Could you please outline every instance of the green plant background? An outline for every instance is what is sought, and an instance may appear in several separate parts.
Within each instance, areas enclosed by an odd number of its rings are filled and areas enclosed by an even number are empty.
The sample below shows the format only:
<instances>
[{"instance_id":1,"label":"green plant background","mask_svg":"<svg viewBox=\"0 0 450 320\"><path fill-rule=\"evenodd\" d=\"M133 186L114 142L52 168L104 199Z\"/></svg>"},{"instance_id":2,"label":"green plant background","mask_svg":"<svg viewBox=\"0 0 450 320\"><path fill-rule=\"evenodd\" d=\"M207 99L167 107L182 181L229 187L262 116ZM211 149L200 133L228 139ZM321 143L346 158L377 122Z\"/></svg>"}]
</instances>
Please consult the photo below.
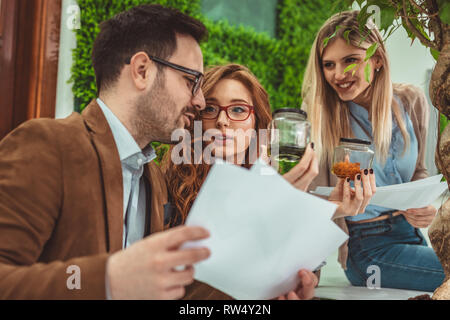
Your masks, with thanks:
<instances>
[{"instance_id":1,"label":"green plant background","mask_svg":"<svg viewBox=\"0 0 450 320\"><path fill-rule=\"evenodd\" d=\"M73 89L76 110L81 111L96 95L96 88L94 74L91 63L91 51L93 42L99 30L98 24L117 13L143 3L156 3L176 8L203 21L209 30L209 40L202 44L205 66L234 62L246 65L259 79L270 95L271 103L273 109L285 107L300 107L301 103L300 93L303 75L310 49L316 33L325 20L334 13L332 9L333 1L325 0L279 0L277 6L276 38L272 38L266 33L256 31L250 27L230 25L226 20L214 22L203 15L201 9L201 0L77 0L81 10L81 27L77 32L77 47L74 51L74 64L72 70ZM338 7L334 9L335 13L344 7Z\"/></svg>"}]
</instances>

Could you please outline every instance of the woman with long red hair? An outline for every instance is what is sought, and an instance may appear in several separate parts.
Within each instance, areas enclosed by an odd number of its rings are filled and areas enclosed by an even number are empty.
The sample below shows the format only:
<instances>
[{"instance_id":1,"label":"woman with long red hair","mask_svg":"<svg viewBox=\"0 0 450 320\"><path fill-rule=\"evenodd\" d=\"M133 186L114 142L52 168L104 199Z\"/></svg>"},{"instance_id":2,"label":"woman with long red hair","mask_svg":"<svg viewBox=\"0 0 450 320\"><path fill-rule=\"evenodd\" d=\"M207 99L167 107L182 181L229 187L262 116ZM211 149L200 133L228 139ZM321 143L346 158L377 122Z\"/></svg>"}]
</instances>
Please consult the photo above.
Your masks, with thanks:
<instances>
[{"instance_id":1,"label":"woman with long red hair","mask_svg":"<svg viewBox=\"0 0 450 320\"><path fill-rule=\"evenodd\" d=\"M215 138L202 148L211 147L212 156L230 160L235 164L250 168L253 160L263 153L258 136L244 134L250 130L267 129L271 118L271 112L268 95L257 79L246 67L235 64L212 67L206 72L202 88L206 102L206 108L200 112L197 119L201 120L203 132L212 132ZM175 164L170 157L175 147L171 147L163 162L163 168L165 172L171 201L172 211L167 216L167 227L172 227L184 223L195 199L210 169L211 165L202 160L200 164ZM283 176L298 189L305 190L318 173L318 162L313 148L310 144L299 164ZM295 292L291 292L279 299L309 299L313 297L314 289L318 282L317 278L311 271L302 270L298 273L304 286ZM217 290L203 283L196 282L186 289L188 299L223 299L229 297ZM193 137L191 150L194 155L194 145L196 137ZM251 143L256 143L258 148L250 148Z\"/></svg>"}]
</instances>

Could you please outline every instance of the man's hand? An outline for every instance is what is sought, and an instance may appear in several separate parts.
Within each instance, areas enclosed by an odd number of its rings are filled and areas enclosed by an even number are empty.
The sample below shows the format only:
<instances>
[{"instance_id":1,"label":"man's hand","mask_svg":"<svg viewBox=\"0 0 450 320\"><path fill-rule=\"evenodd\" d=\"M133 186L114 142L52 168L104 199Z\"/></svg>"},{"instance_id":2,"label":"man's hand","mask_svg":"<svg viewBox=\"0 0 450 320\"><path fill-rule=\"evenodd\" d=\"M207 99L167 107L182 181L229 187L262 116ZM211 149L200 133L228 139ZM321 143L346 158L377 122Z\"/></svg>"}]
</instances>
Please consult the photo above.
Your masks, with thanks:
<instances>
[{"instance_id":1,"label":"man's hand","mask_svg":"<svg viewBox=\"0 0 450 320\"><path fill-rule=\"evenodd\" d=\"M183 297L185 293L185 286L193 282L194 269L192 265L209 257L210 253L209 249L203 248L180 249L181 245L187 241L204 239L209 237L208 231L200 227L181 226L149 236L127 248L114 254L108 259L106 275L112 299L178 299ZM187 266L184 270L178 271L174 269L178 266Z\"/></svg>"},{"instance_id":2,"label":"man's hand","mask_svg":"<svg viewBox=\"0 0 450 320\"><path fill-rule=\"evenodd\" d=\"M405 218L413 227L418 228L427 228L432 222L437 212L437 210L434 206L430 205L429 206L422 208L417 208L409 209L405 211L401 211Z\"/></svg>"},{"instance_id":3,"label":"man's hand","mask_svg":"<svg viewBox=\"0 0 450 320\"><path fill-rule=\"evenodd\" d=\"M350 179L338 179L338 183L329 196L328 200L338 205L336 212L332 219L340 217L350 216L354 216L361 213L364 213L366 208L376 191L375 175L366 169L361 171L361 173L356 175L354 183L355 189L353 190L350 185Z\"/></svg>"},{"instance_id":4,"label":"man's hand","mask_svg":"<svg viewBox=\"0 0 450 320\"><path fill-rule=\"evenodd\" d=\"M292 291L285 295L280 296L277 300L311 300L314 296L314 289L318 283L318 279L316 275L310 271L306 270L299 270L298 274L300 278L300 282L296 290Z\"/></svg>"},{"instance_id":5,"label":"man's hand","mask_svg":"<svg viewBox=\"0 0 450 320\"><path fill-rule=\"evenodd\" d=\"M284 178L296 188L302 191L306 191L311 183L318 174L319 172L319 165L317 155L314 150L312 144L309 144L302 158L299 163L295 166L288 172L283 175Z\"/></svg>"}]
</instances>

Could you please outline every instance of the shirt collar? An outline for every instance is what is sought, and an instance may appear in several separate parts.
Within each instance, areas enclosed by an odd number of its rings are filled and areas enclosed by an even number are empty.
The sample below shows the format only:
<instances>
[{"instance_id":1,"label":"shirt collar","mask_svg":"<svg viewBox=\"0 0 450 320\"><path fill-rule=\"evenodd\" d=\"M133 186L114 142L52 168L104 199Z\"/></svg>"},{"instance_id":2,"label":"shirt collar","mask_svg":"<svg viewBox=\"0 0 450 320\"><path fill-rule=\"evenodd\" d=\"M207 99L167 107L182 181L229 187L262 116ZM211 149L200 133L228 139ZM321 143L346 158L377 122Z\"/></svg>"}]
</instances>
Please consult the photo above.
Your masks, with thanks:
<instances>
[{"instance_id":1,"label":"shirt collar","mask_svg":"<svg viewBox=\"0 0 450 320\"><path fill-rule=\"evenodd\" d=\"M150 162L152 160L157 156L154 150L150 144L145 149L141 150L137 143L125 126L121 122L99 97L97 98L97 102L103 112L108 123L110 127L117 147L121 162L130 157L136 154L142 154L144 157L144 163Z\"/></svg>"},{"instance_id":2,"label":"shirt collar","mask_svg":"<svg viewBox=\"0 0 450 320\"><path fill-rule=\"evenodd\" d=\"M368 120L369 116L368 110L358 104L354 103L353 101L349 101L348 104L350 111L355 116L363 119Z\"/></svg>"},{"instance_id":3,"label":"shirt collar","mask_svg":"<svg viewBox=\"0 0 450 320\"><path fill-rule=\"evenodd\" d=\"M369 113L367 109L356 103L352 101L348 101L348 106L350 111L353 115L354 116L360 120L363 120L369 123ZM400 109L402 113L404 117L404 110L403 105L399 99L394 95L393 98L396 99L397 103L399 103ZM392 110L393 128L393 129L397 127L397 121L395 121L395 117L393 112Z\"/></svg>"}]
</instances>

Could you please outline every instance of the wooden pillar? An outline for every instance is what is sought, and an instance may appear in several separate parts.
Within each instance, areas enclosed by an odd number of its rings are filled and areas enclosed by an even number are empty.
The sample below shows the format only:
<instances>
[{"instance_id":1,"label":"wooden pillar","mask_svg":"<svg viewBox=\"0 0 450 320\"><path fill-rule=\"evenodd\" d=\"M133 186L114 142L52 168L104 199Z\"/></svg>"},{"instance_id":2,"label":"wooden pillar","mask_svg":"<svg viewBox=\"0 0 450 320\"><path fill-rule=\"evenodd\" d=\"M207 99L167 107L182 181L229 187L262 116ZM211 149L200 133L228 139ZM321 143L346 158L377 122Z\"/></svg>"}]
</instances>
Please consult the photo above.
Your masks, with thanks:
<instances>
[{"instance_id":1,"label":"wooden pillar","mask_svg":"<svg viewBox=\"0 0 450 320\"><path fill-rule=\"evenodd\" d=\"M55 111L58 62L61 9L61 0L1 0L0 25L0 96L6 95L8 99L0 99L0 110L1 114L0 127L0 139L10 131L28 119L43 117L54 117Z\"/></svg>"},{"instance_id":2,"label":"wooden pillar","mask_svg":"<svg viewBox=\"0 0 450 320\"><path fill-rule=\"evenodd\" d=\"M15 74L14 70L15 62L16 43L15 39L17 19L17 1L0 0L0 98L0 139L10 131L13 127L13 112L14 90L14 82Z\"/></svg>"}]
</instances>

